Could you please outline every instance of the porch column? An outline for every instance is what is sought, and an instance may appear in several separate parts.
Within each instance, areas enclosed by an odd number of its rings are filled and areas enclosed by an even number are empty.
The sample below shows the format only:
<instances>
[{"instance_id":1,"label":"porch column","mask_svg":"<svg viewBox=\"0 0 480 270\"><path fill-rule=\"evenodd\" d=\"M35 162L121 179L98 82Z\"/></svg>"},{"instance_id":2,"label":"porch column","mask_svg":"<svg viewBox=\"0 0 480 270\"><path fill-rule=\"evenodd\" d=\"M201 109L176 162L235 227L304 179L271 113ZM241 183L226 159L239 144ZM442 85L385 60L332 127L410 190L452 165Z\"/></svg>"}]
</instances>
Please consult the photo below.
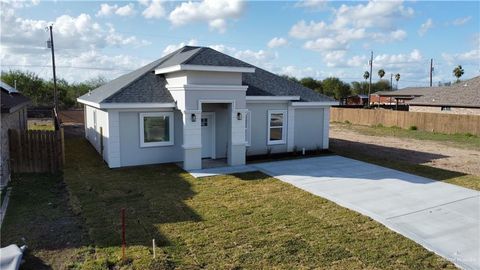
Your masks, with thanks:
<instances>
[{"instance_id":1,"label":"porch column","mask_svg":"<svg viewBox=\"0 0 480 270\"><path fill-rule=\"evenodd\" d=\"M231 112L231 143L229 144L228 157L228 164L231 166L240 165L244 165L246 162L246 149L245 126L245 119L247 111L246 109L232 109Z\"/></svg>"},{"instance_id":2,"label":"porch column","mask_svg":"<svg viewBox=\"0 0 480 270\"><path fill-rule=\"evenodd\" d=\"M185 170L202 169L201 128L201 110L184 110L183 113L183 144L182 146L184 150L183 167Z\"/></svg>"}]
</instances>

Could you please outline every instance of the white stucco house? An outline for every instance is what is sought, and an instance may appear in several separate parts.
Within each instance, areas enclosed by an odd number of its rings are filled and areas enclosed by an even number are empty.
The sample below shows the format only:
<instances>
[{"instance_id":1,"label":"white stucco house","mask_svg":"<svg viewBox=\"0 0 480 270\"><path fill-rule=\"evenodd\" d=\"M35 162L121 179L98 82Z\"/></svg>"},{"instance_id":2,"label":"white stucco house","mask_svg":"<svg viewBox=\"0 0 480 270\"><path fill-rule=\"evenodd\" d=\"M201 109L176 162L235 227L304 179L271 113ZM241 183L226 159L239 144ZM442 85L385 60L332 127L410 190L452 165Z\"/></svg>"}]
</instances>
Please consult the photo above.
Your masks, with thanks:
<instances>
[{"instance_id":1,"label":"white stucco house","mask_svg":"<svg viewBox=\"0 0 480 270\"><path fill-rule=\"evenodd\" d=\"M118 78L78 98L79 102L85 105L85 135L111 168L148 164L175 162L183 162L183 167L188 170L202 168L202 159L225 159L230 166L246 164L246 156L270 153L290 152L296 149L328 149L329 113L330 106L339 104L332 99L322 95L291 81L207 47L198 47L186 46L139 69Z\"/></svg>"}]
</instances>

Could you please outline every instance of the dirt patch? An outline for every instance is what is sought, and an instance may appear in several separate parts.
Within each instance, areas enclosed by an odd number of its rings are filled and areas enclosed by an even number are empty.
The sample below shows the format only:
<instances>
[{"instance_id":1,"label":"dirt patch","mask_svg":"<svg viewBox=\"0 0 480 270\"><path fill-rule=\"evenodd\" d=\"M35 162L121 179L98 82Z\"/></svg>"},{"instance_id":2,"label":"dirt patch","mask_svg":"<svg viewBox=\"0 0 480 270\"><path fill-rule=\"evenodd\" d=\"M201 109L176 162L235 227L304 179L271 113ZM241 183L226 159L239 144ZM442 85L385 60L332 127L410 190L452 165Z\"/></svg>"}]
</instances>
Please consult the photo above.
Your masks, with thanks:
<instances>
[{"instance_id":1,"label":"dirt patch","mask_svg":"<svg viewBox=\"0 0 480 270\"><path fill-rule=\"evenodd\" d=\"M60 122L64 125L83 125L84 123L84 111L82 110L68 110L64 111L60 111L58 115L60 119Z\"/></svg>"},{"instance_id":2,"label":"dirt patch","mask_svg":"<svg viewBox=\"0 0 480 270\"><path fill-rule=\"evenodd\" d=\"M373 156L390 160L396 160L412 164L420 164L442 169L454 171L469 174L480 175L480 151L453 147L439 142L424 140L419 140L402 138L364 135L353 130L342 128L342 125L330 124L330 149L335 152L337 150L340 152L346 149L367 155Z\"/></svg>"}]
</instances>

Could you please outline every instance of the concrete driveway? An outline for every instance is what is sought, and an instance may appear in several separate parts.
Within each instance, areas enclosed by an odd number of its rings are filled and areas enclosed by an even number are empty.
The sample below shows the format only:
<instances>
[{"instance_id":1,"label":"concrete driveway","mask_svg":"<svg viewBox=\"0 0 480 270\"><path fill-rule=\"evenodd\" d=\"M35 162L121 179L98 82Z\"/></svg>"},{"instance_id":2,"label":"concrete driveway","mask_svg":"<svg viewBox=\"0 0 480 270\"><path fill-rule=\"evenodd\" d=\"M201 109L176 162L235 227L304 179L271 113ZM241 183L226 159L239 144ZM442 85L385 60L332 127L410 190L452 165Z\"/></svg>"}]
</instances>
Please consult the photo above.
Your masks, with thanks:
<instances>
[{"instance_id":1,"label":"concrete driveway","mask_svg":"<svg viewBox=\"0 0 480 270\"><path fill-rule=\"evenodd\" d=\"M480 269L480 192L374 165L338 156L327 156L322 157L262 163L250 165L274 177L311 193L328 199L340 205L368 216L374 219L395 231L407 237L465 269Z\"/></svg>"}]
</instances>

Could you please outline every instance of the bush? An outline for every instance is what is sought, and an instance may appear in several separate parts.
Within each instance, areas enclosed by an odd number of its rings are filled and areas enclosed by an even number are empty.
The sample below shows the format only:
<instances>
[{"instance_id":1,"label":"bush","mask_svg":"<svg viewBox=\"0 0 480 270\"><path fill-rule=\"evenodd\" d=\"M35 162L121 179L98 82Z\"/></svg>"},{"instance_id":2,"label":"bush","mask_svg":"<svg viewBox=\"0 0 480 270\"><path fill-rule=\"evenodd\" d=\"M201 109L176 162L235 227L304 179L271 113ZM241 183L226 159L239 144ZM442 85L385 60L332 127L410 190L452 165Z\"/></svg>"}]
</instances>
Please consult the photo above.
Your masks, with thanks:
<instances>
[{"instance_id":1,"label":"bush","mask_svg":"<svg viewBox=\"0 0 480 270\"><path fill-rule=\"evenodd\" d=\"M410 125L409 130L417 130L418 129L417 126L411 126Z\"/></svg>"},{"instance_id":2,"label":"bush","mask_svg":"<svg viewBox=\"0 0 480 270\"><path fill-rule=\"evenodd\" d=\"M350 121L346 120L343 122L346 124L351 124Z\"/></svg>"},{"instance_id":3,"label":"bush","mask_svg":"<svg viewBox=\"0 0 480 270\"><path fill-rule=\"evenodd\" d=\"M381 128L384 127L384 125L380 123L375 126Z\"/></svg>"}]
</instances>

